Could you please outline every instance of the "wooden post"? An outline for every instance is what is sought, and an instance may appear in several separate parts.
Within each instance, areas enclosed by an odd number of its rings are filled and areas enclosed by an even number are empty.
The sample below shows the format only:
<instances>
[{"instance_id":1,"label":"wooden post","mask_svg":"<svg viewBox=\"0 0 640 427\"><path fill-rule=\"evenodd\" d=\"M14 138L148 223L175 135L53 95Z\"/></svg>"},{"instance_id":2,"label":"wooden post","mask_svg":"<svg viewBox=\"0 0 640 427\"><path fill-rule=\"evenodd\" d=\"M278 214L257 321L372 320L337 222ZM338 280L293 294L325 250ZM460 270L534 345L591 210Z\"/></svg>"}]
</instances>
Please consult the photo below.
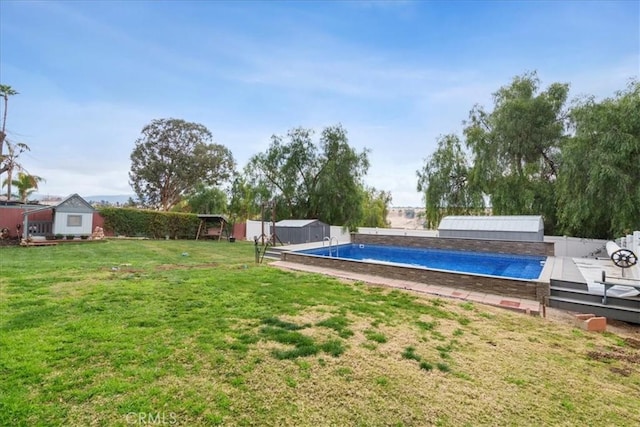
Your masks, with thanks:
<instances>
[{"instance_id":1,"label":"wooden post","mask_svg":"<svg viewBox=\"0 0 640 427\"><path fill-rule=\"evenodd\" d=\"M196 240L198 240L200 235L204 220L202 218L201 221L199 225L196 237Z\"/></svg>"},{"instance_id":2,"label":"wooden post","mask_svg":"<svg viewBox=\"0 0 640 427\"><path fill-rule=\"evenodd\" d=\"M264 236L265 238L264 222L265 204L264 201L261 205L261 242L264 247Z\"/></svg>"},{"instance_id":3,"label":"wooden post","mask_svg":"<svg viewBox=\"0 0 640 427\"><path fill-rule=\"evenodd\" d=\"M276 204L274 199L271 203L272 203L272 245L276 247Z\"/></svg>"}]
</instances>

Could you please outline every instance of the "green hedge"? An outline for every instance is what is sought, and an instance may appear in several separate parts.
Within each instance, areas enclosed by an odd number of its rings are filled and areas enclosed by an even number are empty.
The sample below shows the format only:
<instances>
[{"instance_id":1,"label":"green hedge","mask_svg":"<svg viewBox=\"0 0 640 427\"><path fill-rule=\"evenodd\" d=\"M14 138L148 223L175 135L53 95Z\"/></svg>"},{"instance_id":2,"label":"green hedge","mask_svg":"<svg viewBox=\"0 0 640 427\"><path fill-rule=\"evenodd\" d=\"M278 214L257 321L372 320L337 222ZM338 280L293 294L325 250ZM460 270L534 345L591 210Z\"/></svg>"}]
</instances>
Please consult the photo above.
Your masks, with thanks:
<instances>
[{"instance_id":1,"label":"green hedge","mask_svg":"<svg viewBox=\"0 0 640 427\"><path fill-rule=\"evenodd\" d=\"M104 229L117 235L123 235L133 237L145 237L161 239L168 235L172 239L194 239L196 235L200 221L197 215L189 213L162 212L149 210L144 210L129 208L120 208L106 207L98 210L100 214L104 219Z\"/></svg>"}]
</instances>

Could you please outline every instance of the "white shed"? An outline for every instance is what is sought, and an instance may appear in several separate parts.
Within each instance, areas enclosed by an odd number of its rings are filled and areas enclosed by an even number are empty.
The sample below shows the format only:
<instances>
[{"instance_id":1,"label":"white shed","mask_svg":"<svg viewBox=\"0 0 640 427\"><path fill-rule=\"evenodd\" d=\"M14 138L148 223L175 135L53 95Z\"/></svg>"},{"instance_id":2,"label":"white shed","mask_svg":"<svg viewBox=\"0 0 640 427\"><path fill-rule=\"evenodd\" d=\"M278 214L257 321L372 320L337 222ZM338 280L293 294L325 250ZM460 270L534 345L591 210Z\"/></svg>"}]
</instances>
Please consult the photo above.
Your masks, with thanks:
<instances>
[{"instance_id":1,"label":"white shed","mask_svg":"<svg viewBox=\"0 0 640 427\"><path fill-rule=\"evenodd\" d=\"M544 242L544 224L541 216L530 215L532 216L448 216L443 218L438 227L439 237L446 237L479 239L521 241Z\"/></svg>"},{"instance_id":2,"label":"white shed","mask_svg":"<svg viewBox=\"0 0 640 427\"><path fill-rule=\"evenodd\" d=\"M73 194L62 201L54 207L53 234L74 235L78 236L85 235L91 235L92 231L94 209L90 204L77 194Z\"/></svg>"},{"instance_id":3,"label":"white shed","mask_svg":"<svg viewBox=\"0 0 640 427\"><path fill-rule=\"evenodd\" d=\"M71 235L76 236L91 235L93 226L93 220L94 208L81 197L77 193L69 196L56 205L52 206L45 206L34 209L28 209L23 212L24 221L23 222L24 229L32 236L52 234L59 234L67 236ZM46 220L32 221L33 214L50 210L52 213L51 218Z\"/></svg>"}]
</instances>

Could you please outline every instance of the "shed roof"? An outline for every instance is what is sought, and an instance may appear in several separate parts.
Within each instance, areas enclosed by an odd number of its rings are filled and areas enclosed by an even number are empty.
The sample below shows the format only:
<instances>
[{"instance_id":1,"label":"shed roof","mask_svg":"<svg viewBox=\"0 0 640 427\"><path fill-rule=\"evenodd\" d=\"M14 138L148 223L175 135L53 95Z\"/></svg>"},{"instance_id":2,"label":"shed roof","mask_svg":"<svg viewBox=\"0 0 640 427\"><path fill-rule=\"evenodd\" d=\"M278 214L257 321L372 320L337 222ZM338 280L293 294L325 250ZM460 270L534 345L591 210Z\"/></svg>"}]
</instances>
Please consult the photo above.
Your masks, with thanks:
<instances>
[{"instance_id":1,"label":"shed roof","mask_svg":"<svg viewBox=\"0 0 640 427\"><path fill-rule=\"evenodd\" d=\"M439 225L439 230L463 230L488 231L538 232L544 228L542 217L533 215L523 215L521 216L448 216L443 218Z\"/></svg>"},{"instance_id":2,"label":"shed roof","mask_svg":"<svg viewBox=\"0 0 640 427\"><path fill-rule=\"evenodd\" d=\"M76 193L70 195L55 205L47 205L28 210L27 210L22 214L26 216L38 212L48 210L52 210L69 207L74 207L84 211L90 212L96 210L89 203Z\"/></svg>"},{"instance_id":3,"label":"shed roof","mask_svg":"<svg viewBox=\"0 0 640 427\"><path fill-rule=\"evenodd\" d=\"M228 223L229 222L226 216L225 216L221 214L197 214L197 217L203 220L223 221Z\"/></svg>"},{"instance_id":4,"label":"shed roof","mask_svg":"<svg viewBox=\"0 0 640 427\"><path fill-rule=\"evenodd\" d=\"M58 203L55 207L58 210L65 208L71 208L75 210L82 210L91 212L95 210L92 205L76 193L70 195Z\"/></svg>"},{"instance_id":5,"label":"shed roof","mask_svg":"<svg viewBox=\"0 0 640 427\"><path fill-rule=\"evenodd\" d=\"M282 220L275 223L276 227L280 227L301 228L306 226L315 223L320 221L316 219L288 219L286 220Z\"/></svg>"}]
</instances>

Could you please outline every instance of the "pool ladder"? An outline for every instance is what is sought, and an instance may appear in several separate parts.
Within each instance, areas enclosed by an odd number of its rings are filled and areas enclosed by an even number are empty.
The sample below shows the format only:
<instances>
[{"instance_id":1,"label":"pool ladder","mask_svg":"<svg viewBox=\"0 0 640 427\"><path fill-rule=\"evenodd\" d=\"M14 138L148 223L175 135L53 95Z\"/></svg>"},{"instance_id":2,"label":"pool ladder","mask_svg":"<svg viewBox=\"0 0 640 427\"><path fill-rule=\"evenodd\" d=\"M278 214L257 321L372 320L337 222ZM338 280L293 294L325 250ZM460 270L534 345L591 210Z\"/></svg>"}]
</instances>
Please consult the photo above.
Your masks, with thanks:
<instances>
[{"instance_id":1,"label":"pool ladder","mask_svg":"<svg viewBox=\"0 0 640 427\"><path fill-rule=\"evenodd\" d=\"M336 255L334 256L338 257L338 246L339 242L337 238L338 237L330 237L326 236L328 237L324 237L323 244L323 248L324 246L324 242L327 241L329 242L329 257L332 257L332 243L335 238L335 247Z\"/></svg>"}]
</instances>

